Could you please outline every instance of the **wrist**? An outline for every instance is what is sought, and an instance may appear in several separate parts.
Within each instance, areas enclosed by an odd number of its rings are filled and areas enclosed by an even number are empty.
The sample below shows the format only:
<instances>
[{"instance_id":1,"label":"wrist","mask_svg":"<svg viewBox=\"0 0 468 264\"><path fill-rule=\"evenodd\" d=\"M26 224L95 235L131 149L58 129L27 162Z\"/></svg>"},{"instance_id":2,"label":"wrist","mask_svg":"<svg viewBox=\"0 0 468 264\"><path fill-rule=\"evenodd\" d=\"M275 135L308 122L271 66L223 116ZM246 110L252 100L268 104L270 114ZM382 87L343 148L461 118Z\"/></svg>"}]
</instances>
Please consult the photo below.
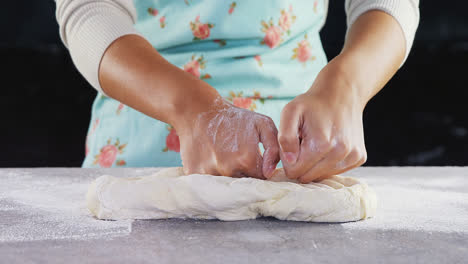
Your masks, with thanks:
<instances>
[{"instance_id":1,"label":"wrist","mask_svg":"<svg viewBox=\"0 0 468 264\"><path fill-rule=\"evenodd\" d=\"M202 113L204 113L215 110L223 100L219 94L215 89L205 82L200 80L195 80L184 90L184 94L179 95L174 103L175 107L170 117L171 126L172 124L180 134L185 133L184 130L190 132L194 124Z\"/></svg>"},{"instance_id":2,"label":"wrist","mask_svg":"<svg viewBox=\"0 0 468 264\"><path fill-rule=\"evenodd\" d=\"M357 63L352 57L342 53L329 62L322 70L319 74L316 80L309 91L309 93L313 93L335 101L337 104L344 105L352 104L352 105L363 109L372 96L371 91L373 90L369 82L366 82L359 67L360 63Z\"/></svg>"}]
</instances>

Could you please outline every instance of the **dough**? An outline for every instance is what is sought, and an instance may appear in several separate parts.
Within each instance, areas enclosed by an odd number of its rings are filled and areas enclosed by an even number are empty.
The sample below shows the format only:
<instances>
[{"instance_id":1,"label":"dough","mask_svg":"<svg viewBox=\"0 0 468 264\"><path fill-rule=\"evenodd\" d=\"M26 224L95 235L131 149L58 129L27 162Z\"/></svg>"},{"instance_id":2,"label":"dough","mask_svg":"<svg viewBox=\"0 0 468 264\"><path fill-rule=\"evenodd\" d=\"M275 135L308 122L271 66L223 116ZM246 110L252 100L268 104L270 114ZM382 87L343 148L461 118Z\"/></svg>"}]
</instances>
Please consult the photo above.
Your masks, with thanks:
<instances>
[{"instance_id":1,"label":"dough","mask_svg":"<svg viewBox=\"0 0 468 264\"><path fill-rule=\"evenodd\" d=\"M277 169L272 179L268 181L251 178L233 178L221 176L195 174L184 176L182 168L168 168L149 176L129 178L118 178L106 175L99 177L90 185L86 198L88 208L98 219L156 219L179 218L214 219L227 221L252 219L263 216L270 216L283 220L319 222L343 222L361 220L375 215L377 201L375 193L368 185L353 178L348 177L334 176L319 183L299 184L287 179L282 169Z\"/></svg>"}]
</instances>

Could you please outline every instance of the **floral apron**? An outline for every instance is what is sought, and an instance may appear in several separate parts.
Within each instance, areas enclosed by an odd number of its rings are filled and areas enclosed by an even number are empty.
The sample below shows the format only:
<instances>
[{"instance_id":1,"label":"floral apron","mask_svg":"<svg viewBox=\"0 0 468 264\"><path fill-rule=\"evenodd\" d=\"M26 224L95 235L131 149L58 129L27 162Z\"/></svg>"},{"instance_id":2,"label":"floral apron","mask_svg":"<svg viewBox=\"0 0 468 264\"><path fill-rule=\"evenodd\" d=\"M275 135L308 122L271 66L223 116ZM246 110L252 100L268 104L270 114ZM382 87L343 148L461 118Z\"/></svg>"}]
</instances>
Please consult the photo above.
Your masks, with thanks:
<instances>
[{"instance_id":1,"label":"floral apron","mask_svg":"<svg viewBox=\"0 0 468 264\"><path fill-rule=\"evenodd\" d=\"M324 22L328 2L324 0L279 0L263 1L241 0L232 1L212 0L134 0L138 18L135 27L154 47L165 58L173 64L205 81L218 90L221 95L236 106L258 112L271 117L278 127L281 109L293 98L309 89L318 73L327 62L320 40L319 32ZM86 141L86 156L82 167L110 167L127 166L132 167L181 166L179 138L174 128L169 125L147 116L99 93L93 104L91 121Z\"/></svg>"}]
</instances>

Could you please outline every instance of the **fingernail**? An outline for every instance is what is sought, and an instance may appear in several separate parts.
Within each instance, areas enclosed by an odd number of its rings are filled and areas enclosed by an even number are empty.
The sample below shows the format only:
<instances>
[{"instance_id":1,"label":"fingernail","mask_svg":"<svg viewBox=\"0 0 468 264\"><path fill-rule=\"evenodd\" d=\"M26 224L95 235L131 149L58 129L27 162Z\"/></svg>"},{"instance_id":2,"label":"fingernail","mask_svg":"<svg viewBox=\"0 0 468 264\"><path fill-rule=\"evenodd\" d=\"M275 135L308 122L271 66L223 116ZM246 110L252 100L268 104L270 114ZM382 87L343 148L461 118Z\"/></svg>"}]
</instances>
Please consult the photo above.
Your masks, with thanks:
<instances>
[{"instance_id":1,"label":"fingernail","mask_svg":"<svg viewBox=\"0 0 468 264\"><path fill-rule=\"evenodd\" d=\"M289 152L285 152L284 155L286 160L289 164L293 164L295 163L297 158L297 154L295 153Z\"/></svg>"}]
</instances>

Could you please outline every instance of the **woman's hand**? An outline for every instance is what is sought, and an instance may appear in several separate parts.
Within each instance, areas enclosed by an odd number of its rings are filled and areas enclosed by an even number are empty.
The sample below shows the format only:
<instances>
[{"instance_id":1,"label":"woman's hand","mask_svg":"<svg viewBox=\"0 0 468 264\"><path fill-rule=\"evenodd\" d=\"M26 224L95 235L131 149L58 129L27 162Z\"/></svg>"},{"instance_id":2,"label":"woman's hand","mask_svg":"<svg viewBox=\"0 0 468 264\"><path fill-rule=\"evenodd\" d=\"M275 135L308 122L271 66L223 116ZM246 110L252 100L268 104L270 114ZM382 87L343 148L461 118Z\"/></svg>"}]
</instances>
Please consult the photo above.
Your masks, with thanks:
<instances>
[{"instance_id":1,"label":"woman's hand","mask_svg":"<svg viewBox=\"0 0 468 264\"><path fill-rule=\"evenodd\" d=\"M336 58L327 65L319 74L309 91L297 97L285 106L282 112L278 139L281 150L280 154L286 174L289 178L296 179L303 183L307 183L340 173L361 165L366 161L366 151L364 141L362 115L366 100L356 92L358 90L343 71L343 65L340 61L340 58Z\"/></svg>"},{"instance_id":2,"label":"woman's hand","mask_svg":"<svg viewBox=\"0 0 468 264\"><path fill-rule=\"evenodd\" d=\"M136 35L127 35L118 39L109 47L104 56L100 68L100 81L103 89L106 94L149 116L174 126L179 136L181 144L181 154L185 173L203 173L236 177L245 176L263 178L271 174L279 161L279 147L277 141L277 130L273 122L269 117L250 111L238 108L224 101L217 91L207 83L175 66L166 61L144 38ZM262 158L258 145L261 141L265 150Z\"/></svg>"},{"instance_id":3,"label":"woman's hand","mask_svg":"<svg viewBox=\"0 0 468 264\"><path fill-rule=\"evenodd\" d=\"M391 16L379 10L371 10L361 15L353 24L348 32L344 47L340 54L331 61L319 74L309 91L293 100L283 109L282 114L279 134L280 154L287 176L306 183L340 173L361 165L366 161L366 152L363 133L362 114L366 103L384 86L397 70L403 61L405 54L405 40L404 35L397 21Z\"/></svg>"},{"instance_id":4,"label":"woman's hand","mask_svg":"<svg viewBox=\"0 0 468 264\"><path fill-rule=\"evenodd\" d=\"M205 110L185 115L184 122L177 124L177 128L181 144L181 155L185 174L199 173L237 177L253 177L263 179L270 176L279 161L279 148L277 140L277 130L271 118L248 110L235 107L218 96ZM263 144L265 151L262 157L259 147L259 142Z\"/></svg>"}]
</instances>

